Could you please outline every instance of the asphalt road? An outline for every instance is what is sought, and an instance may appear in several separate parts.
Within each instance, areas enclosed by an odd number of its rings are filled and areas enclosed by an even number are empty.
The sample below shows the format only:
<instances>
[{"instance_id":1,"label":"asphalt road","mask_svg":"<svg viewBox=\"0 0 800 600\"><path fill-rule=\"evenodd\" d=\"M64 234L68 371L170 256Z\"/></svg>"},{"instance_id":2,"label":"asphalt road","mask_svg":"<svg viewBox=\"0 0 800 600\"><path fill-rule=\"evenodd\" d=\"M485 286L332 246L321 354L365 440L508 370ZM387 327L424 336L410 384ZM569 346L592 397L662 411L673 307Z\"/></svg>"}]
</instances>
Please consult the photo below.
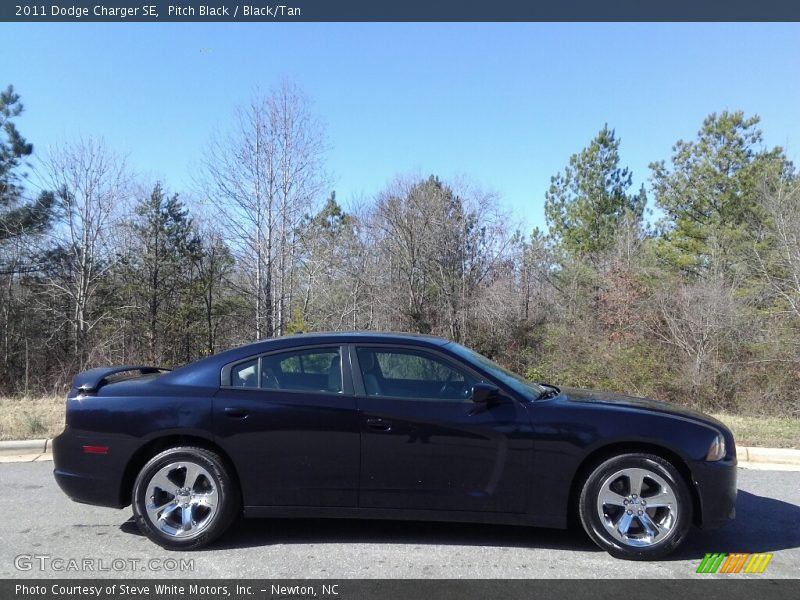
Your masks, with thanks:
<instances>
[{"instance_id":1,"label":"asphalt road","mask_svg":"<svg viewBox=\"0 0 800 600\"><path fill-rule=\"evenodd\" d=\"M800 578L800 472L739 470L738 519L719 531L693 531L683 548L663 561L647 563L615 560L595 547L582 533L517 527L454 524L334 520L242 520L209 549L193 552L167 552L143 538L130 520L130 509L117 510L81 505L68 500L57 487L51 475L52 462L0 464L0 578L83 577L168 578L168 573L177 577L316 578L518 578L559 577L659 578L732 577L728 575L696 575L695 569L706 552L773 552L774 556L763 577ZM181 559L194 561L178 574ZM96 571L82 568L82 560L87 558Z\"/></svg>"}]
</instances>

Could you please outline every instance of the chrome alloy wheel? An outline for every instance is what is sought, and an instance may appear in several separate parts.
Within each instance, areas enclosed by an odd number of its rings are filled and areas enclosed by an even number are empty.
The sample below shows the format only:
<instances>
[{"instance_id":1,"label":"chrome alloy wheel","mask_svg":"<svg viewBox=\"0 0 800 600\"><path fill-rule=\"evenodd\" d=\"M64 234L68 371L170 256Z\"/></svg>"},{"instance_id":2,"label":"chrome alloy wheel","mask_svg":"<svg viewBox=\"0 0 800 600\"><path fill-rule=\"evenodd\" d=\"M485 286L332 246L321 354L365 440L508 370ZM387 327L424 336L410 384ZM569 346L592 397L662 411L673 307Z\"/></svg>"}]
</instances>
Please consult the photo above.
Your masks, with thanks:
<instances>
[{"instance_id":1,"label":"chrome alloy wheel","mask_svg":"<svg viewBox=\"0 0 800 600\"><path fill-rule=\"evenodd\" d=\"M665 479L651 470L640 468L627 468L618 471L606 478L600 487L596 505L599 518L608 532L618 541L627 546L636 547L644 547L651 546L669 538L677 521L680 508L675 492Z\"/></svg>"},{"instance_id":2,"label":"chrome alloy wheel","mask_svg":"<svg viewBox=\"0 0 800 600\"><path fill-rule=\"evenodd\" d=\"M148 481L146 489L146 514L152 524L162 532L174 538L187 539L197 536L212 522L217 512L219 496L215 481L204 467L192 462L178 461L167 465L158 470Z\"/></svg>"}]
</instances>

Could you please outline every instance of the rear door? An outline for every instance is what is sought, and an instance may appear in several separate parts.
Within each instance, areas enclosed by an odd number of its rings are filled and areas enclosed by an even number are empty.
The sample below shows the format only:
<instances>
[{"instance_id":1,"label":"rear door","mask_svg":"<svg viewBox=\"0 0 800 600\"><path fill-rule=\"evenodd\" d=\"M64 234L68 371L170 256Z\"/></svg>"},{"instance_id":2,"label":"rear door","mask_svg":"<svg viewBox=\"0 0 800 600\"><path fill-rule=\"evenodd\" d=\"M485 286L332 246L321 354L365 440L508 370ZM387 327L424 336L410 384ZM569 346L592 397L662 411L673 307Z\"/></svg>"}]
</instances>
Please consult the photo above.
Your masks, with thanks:
<instances>
[{"instance_id":1,"label":"rear door","mask_svg":"<svg viewBox=\"0 0 800 600\"><path fill-rule=\"evenodd\" d=\"M507 397L489 407L471 402L471 386L482 378L459 360L431 349L394 346L355 345L351 350L362 432L360 495L360 506L367 508L470 511L518 513L526 511L531 471L531 443L528 413L515 400Z\"/></svg>"},{"instance_id":2,"label":"rear door","mask_svg":"<svg viewBox=\"0 0 800 600\"><path fill-rule=\"evenodd\" d=\"M223 385L213 401L215 432L236 465L243 489L245 504L251 506L286 506L353 507L357 505L360 436L355 398L343 347L333 345L298 348L257 356L226 366L221 375Z\"/></svg>"}]
</instances>

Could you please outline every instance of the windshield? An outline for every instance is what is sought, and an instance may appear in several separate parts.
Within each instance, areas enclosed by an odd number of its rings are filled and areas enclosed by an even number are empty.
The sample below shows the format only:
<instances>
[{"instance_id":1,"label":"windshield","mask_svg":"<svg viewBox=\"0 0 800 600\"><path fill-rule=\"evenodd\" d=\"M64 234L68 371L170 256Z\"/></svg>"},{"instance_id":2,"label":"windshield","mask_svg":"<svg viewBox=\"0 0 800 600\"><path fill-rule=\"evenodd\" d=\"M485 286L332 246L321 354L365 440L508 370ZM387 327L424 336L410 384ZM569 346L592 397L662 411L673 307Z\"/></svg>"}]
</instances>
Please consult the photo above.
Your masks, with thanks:
<instances>
[{"instance_id":1,"label":"windshield","mask_svg":"<svg viewBox=\"0 0 800 600\"><path fill-rule=\"evenodd\" d=\"M501 366L488 358L461 345L452 342L447 344L447 348L463 358L480 366L491 375L520 394L534 399L544 392L545 388Z\"/></svg>"}]
</instances>

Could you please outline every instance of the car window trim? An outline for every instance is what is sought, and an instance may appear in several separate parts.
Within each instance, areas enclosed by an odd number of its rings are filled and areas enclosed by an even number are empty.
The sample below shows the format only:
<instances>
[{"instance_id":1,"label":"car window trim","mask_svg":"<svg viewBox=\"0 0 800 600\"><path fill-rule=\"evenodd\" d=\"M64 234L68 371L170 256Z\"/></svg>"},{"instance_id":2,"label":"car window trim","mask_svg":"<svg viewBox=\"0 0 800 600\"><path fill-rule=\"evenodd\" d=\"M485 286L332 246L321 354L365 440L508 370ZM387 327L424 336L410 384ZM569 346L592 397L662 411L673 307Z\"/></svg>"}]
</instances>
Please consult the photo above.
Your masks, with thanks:
<instances>
[{"instance_id":1,"label":"car window trim","mask_svg":"<svg viewBox=\"0 0 800 600\"><path fill-rule=\"evenodd\" d=\"M231 390L247 390L251 392L268 392L312 394L323 394L335 396L354 396L354 392L350 366L350 361L344 358L349 355L347 344L315 344L299 346L286 347L256 354L225 364L220 371L220 389ZM342 380L342 392L332 392L324 390L306 390L272 389L260 387L261 377L261 369L262 359L269 356L294 352L302 352L312 350L326 350L338 350L340 361L340 369ZM257 387L241 387L231 385L231 373L234 367L257 359L257 380L259 384Z\"/></svg>"}]
</instances>

